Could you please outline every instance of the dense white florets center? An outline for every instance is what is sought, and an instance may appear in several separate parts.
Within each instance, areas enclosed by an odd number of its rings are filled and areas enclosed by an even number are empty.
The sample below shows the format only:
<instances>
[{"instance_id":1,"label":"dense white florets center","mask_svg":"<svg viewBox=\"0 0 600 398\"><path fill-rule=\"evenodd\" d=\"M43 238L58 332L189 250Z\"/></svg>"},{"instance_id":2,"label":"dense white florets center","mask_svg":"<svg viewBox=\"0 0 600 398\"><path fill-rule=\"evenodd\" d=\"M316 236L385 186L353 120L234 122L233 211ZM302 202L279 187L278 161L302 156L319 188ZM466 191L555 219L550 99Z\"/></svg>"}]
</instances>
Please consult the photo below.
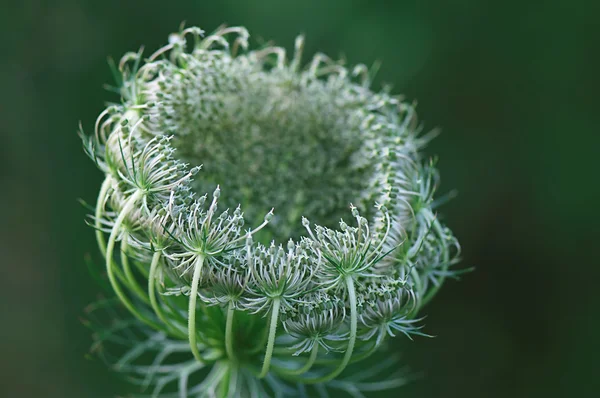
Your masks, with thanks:
<instances>
[{"instance_id":1,"label":"dense white florets center","mask_svg":"<svg viewBox=\"0 0 600 398\"><path fill-rule=\"evenodd\" d=\"M369 102L361 86L349 84L337 75L324 80L309 70L299 73L291 68L266 70L269 59L252 54L234 57L213 51L199 51L184 57L185 63L161 63L159 74L142 89L149 101L156 102L156 106L145 111L152 132L157 135L172 134L177 157L195 166L202 165L201 178L195 180L193 187L198 193L212 192L219 184L226 194L221 201L222 206L234 208L241 203L246 218L251 224L260 223L264 214L274 207L276 215L268 228L276 238L298 237L301 216L305 216L323 225L334 227L342 216L347 216L350 202L360 202L371 180L374 169L366 143L370 138L363 125L367 114L364 107Z\"/></svg>"}]
</instances>

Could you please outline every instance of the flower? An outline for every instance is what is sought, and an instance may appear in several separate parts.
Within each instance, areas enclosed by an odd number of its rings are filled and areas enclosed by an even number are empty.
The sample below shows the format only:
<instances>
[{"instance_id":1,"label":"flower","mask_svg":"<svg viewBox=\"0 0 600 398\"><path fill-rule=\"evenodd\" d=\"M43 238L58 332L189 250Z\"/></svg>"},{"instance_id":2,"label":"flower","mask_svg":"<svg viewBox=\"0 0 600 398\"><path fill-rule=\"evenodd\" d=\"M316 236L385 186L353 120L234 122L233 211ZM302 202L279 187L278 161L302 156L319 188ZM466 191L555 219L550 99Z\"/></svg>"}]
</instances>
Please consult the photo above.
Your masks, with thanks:
<instances>
[{"instance_id":1,"label":"flower","mask_svg":"<svg viewBox=\"0 0 600 398\"><path fill-rule=\"evenodd\" d=\"M282 245L276 246L273 241L268 248L259 243L253 249L249 240L247 260L252 282L249 287L249 297L246 309L252 312L268 312L272 307L274 301L279 299L281 310L289 308L310 290L315 266L311 261L312 259L307 252L305 243L296 243L290 239L286 251Z\"/></svg>"},{"instance_id":2,"label":"flower","mask_svg":"<svg viewBox=\"0 0 600 398\"><path fill-rule=\"evenodd\" d=\"M340 335L342 322L345 320L345 308L339 298L333 297L321 292L318 292L308 297L306 302L298 303L283 324L286 331L298 341L292 348L296 349L294 356L315 349L315 345L319 345L327 350L335 350L328 342L343 340L345 333Z\"/></svg>"},{"instance_id":3,"label":"flower","mask_svg":"<svg viewBox=\"0 0 600 398\"><path fill-rule=\"evenodd\" d=\"M375 336L375 345L380 345L384 337L388 335L395 338L396 331L402 333L407 337L412 339L411 334L428 336L420 332L421 326L415 325L422 319L415 319L412 315L416 307L417 302L417 298L414 291L403 281L393 279L384 281L375 281L371 282L364 292L360 300L363 308L360 316L360 320L366 330L362 336L362 340L370 340Z\"/></svg>"},{"instance_id":4,"label":"flower","mask_svg":"<svg viewBox=\"0 0 600 398\"><path fill-rule=\"evenodd\" d=\"M85 150L105 175L92 220L111 286L131 330L142 330L148 341L134 341L119 362L122 371L134 374L142 369L150 370L143 384L153 383L158 397L172 381L183 395L204 391L220 391L222 395L291 394L315 387L353 389L338 379L351 363L379 353L385 336L421 334L417 313L435 294L447 277L457 274L450 267L457 262L458 242L434 212L438 174L433 162L425 163L420 152L430 137L420 135L414 107L387 93L371 90L369 69L360 65L351 70L319 53L302 68L303 37L297 39L291 60L280 46L248 50L248 32L240 27L220 29L207 37L200 28L188 28L170 36L169 43L144 60L141 53L127 53L119 64L121 101L99 114L93 137L83 136ZM126 327L99 334L109 341L122 341L117 334L128 331ZM208 375L194 386L187 386L190 374L207 370ZM178 353L160 375L156 368L172 353ZM150 369L139 364L152 352L158 353Z\"/></svg>"}]
</instances>

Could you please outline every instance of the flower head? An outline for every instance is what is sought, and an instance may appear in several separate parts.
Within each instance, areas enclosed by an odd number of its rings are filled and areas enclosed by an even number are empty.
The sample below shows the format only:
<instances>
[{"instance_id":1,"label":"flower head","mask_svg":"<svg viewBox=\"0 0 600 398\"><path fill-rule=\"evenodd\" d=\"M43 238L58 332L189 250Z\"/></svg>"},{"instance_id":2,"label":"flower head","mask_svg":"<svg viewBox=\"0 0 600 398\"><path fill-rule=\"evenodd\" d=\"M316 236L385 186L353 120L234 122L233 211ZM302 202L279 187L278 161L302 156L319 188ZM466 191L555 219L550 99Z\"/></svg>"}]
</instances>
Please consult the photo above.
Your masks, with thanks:
<instances>
[{"instance_id":1,"label":"flower head","mask_svg":"<svg viewBox=\"0 0 600 398\"><path fill-rule=\"evenodd\" d=\"M395 280L391 280L371 282L365 289L360 300L363 308L359 319L366 330L362 337L365 340L369 340L375 337L377 345L381 344L383 338L387 335L394 337L397 332L402 333L411 339L411 333L427 336L420 331L421 327L416 324L421 319L415 319L412 314L416 307L417 303L417 298L415 293L404 281Z\"/></svg>"},{"instance_id":2,"label":"flower head","mask_svg":"<svg viewBox=\"0 0 600 398\"><path fill-rule=\"evenodd\" d=\"M112 290L130 317L157 344L164 346L154 364L161 364L169 352L188 352L188 360L173 360L166 370L170 375L147 379L156 383L155 397L173 380L182 395L196 391L228 391L231 396L244 395L244 390L262 394L292 394L297 387L318 384L323 388L350 388L336 380L351 362L378 353L385 336L422 334L416 316L423 305L433 297L456 262L458 242L434 213L438 174L433 163L424 161L420 152L430 137L420 135L414 107L387 93L372 90L368 68L360 65L350 69L320 53L302 66L303 37L298 38L291 58L280 46L249 50L248 33L244 28L221 28L207 38L199 28L188 28L170 36L168 44L144 59L141 53L128 53L119 64L121 101L99 114L93 137L83 137L85 150L105 175L93 220ZM120 361L134 369L144 347L137 346ZM189 389L187 385L191 373L208 369L207 378Z\"/></svg>"},{"instance_id":3,"label":"flower head","mask_svg":"<svg viewBox=\"0 0 600 398\"><path fill-rule=\"evenodd\" d=\"M298 244L290 240L285 248L281 245L277 246L272 241L269 247L259 244L253 249L249 244L246 257L252 282L248 289L250 294L246 308L252 312L264 312L270 310L274 299L280 300L281 309L289 308L310 289L315 266L306 250L307 245L303 242Z\"/></svg>"},{"instance_id":4,"label":"flower head","mask_svg":"<svg viewBox=\"0 0 600 398\"><path fill-rule=\"evenodd\" d=\"M291 347L296 349L295 355L310 351L314 349L315 344L321 346L327 350L334 350L330 343L332 341L337 341L342 339L346 333L340 334L342 329L341 327L346 315L344 304L339 298L319 292L306 297L307 301L296 304L283 323L285 330L298 341Z\"/></svg>"}]
</instances>

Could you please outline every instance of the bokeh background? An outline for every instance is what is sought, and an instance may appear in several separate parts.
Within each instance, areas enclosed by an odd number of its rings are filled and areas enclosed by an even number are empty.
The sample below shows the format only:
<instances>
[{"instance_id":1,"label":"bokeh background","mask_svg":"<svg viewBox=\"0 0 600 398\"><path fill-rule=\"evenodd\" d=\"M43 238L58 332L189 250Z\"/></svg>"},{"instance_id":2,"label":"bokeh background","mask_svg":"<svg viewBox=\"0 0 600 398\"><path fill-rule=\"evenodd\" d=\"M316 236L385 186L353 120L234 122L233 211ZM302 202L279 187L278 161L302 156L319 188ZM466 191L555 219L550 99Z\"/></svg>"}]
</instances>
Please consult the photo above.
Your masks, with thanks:
<instances>
[{"instance_id":1,"label":"bokeh background","mask_svg":"<svg viewBox=\"0 0 600 398\"><path fill-rule=\"evenodd\" d=\"M598 357L600 352L598 207L600 203L598 109L600 31L597 26L600 9L596 1L483 1L467 0L355 1L351 0L249 1L1 0L0 5L0 363L0 397L111 397L126 392L128 387L98 361L85 358L90 342L89 331L79 323L83 307L99 294L83 263L84 253L95 252L93 232L83 221L86 210L78 204L77 197L93 203L102 177L82 151L76 132L79 120L89 132L105 101L116 99L101 86L112 81L106 59L143 46L150 50L158 48L183 20L211 31L222 23L247 26L256 44L270 39L291 50L296 34L305 33L308 55L318 51L346 58L349 63L382 61L375 87L390 83L396 92L418 101L418 110L426 128L442 127L442 134L426 149L429 155L439 154L443 193L455 188L460 195L443 208L444 217L462 242L465 267L475 266L477 271L447 285L427 310L426 330L437 338L396 343L407 365L424 377L386 396L420 397L596 397L600 390Z\"/></svg>"}]
</instances>

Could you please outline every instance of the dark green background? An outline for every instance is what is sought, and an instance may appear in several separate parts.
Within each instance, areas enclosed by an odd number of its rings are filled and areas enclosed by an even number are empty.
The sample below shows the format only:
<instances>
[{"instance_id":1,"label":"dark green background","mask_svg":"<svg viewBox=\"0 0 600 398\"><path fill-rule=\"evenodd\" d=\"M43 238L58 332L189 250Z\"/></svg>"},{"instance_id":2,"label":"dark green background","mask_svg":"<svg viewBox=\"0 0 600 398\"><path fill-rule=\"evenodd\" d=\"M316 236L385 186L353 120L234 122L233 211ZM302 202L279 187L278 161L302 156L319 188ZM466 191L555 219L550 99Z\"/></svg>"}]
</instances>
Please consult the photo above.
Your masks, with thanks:
<instances>
[{"instance_id":1,"label":"dark green background","mask_svg":"<svg viewBox=\"0 0 600 398\"><path fill-rule=\"evenodd\" d=\"M80 197L93 203L102 177L83 153L76 132L79 120L89 132L105 100L115 98L101 87L112 80L105 59L145 45L151 51L161 45L183 20L211 31L221 23L246 25L256 42L271 39L291 50L296 33L306 33L308 54L318 51L347 58L349 63L383 61L376 84L393 83L394 91L418 100L418 110L426 128L442 127L443 134L428 147L428 154L439 154L443 193L457 187L460 196L443 208L445 219L463 243L464 265L478 268L459 283L449 282L427 310L426 331L438 337L398 343L406 363L424 378L388 396L419 397L590 397L600 394L599 246L598 241L598 105L600 36L597 27L600 11L593 1L520 1L428 0L392 1L143 1L107 0L7 1L0 1L0 238L0 397L112 397L126 387L100 363L83 358L90 343L89 333L79 322L83 307L99 293L83 264L84 253L96 251L92 230L82 222L86 212L75 200Z\"/></svg>"}]
</instances>

